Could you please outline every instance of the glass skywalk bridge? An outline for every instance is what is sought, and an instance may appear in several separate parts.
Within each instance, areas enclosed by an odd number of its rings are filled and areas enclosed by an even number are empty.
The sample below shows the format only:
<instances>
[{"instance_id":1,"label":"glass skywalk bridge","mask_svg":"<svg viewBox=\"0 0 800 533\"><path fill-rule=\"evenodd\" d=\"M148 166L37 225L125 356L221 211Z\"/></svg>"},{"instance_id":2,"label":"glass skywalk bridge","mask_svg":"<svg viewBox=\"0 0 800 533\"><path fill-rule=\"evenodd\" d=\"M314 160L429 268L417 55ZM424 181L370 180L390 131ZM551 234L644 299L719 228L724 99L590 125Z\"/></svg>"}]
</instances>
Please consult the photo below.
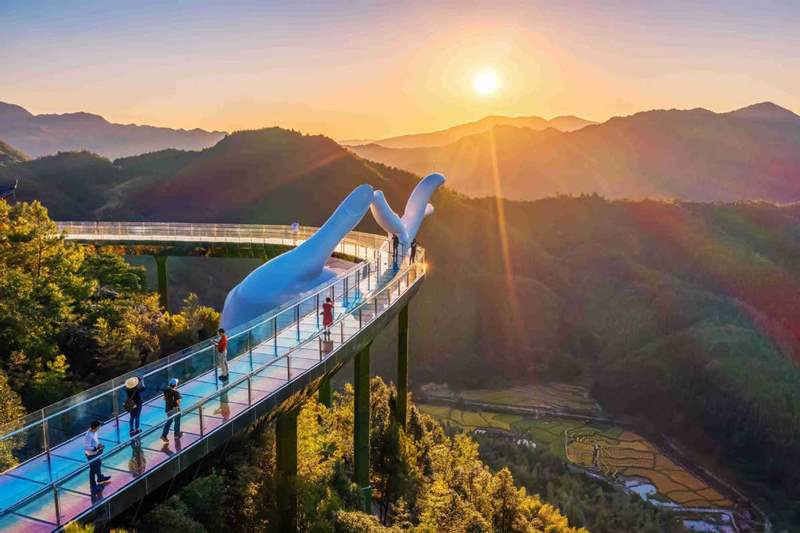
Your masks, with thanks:
<instances>
[{"instance_id":1,"label":"glass skywalk bridge","mask_svg":"<svg viewBox=\"0 0 800 533\"><path fill-rule=\"evenodd\" d=\"M0 475L0 531L55 531L72 520L100 512L110 517L213 449L214 439L225 439L276 408L284 400L324 374L350 342L416 289L424 274L424 252L420 247L414 260L394 266L387 238L353 231L341 241L338 251L361 260L323 285L229 332L228 346L230 378L227 384L218 380L213 346L207 341L147 365L29 415L0 428L0 452L12 453L17 463ZM316 228L238 225L61 223L71 239L95 242L129 241L144 242L234 242L238 239L259 240L273 244L296 245L312 235ZM83 435L94 418L104 422L98 434L106 449L102 455L103 471L112 478L99 496L91 497L88 478L89 465L83 453ZM182 400L181 427L184 436L164 444L159 437L167 419L162 392L171 378L179 377ZM143 377L145 386L140 435L129 437L127 413L121 408L125 398L124 381L131 376ZM335 301L335 320L329 340L322 337L321 304L327 296Z\"/></svg>"}]
</instances>

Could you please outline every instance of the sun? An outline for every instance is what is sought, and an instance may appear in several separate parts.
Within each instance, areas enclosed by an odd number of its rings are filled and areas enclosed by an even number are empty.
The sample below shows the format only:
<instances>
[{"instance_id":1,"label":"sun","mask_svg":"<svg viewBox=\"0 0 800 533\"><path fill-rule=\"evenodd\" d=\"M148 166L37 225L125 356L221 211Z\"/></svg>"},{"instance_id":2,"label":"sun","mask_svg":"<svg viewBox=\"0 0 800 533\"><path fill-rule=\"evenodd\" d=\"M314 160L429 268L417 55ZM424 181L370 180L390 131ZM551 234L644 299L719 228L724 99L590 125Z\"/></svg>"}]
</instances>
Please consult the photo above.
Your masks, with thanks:
<instances>
[{"instance_id":1,"label":"sun","mask_svg":"<svg viewBox=\"0 0 800 533\"><path fill-rule=\"evenodd\" d=\"M478 95L487 96L496 92L498 88L498 79L494 70L490 69L485 69L475 74L472 82L473 88Z\"/></svg>"}]
</instances>

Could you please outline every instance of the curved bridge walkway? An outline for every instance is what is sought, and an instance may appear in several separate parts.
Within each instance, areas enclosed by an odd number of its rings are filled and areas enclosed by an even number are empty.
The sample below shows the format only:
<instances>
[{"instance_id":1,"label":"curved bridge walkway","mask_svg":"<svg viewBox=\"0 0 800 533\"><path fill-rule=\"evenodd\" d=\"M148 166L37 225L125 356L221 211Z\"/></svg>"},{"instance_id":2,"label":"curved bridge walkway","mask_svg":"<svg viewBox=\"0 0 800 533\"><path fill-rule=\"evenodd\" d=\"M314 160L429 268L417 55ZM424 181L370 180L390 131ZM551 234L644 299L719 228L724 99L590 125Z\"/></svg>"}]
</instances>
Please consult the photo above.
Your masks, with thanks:
<instances>
[{"instance_id":1,"label":"curved bridge walkway","mask_svg":"<svg viewBox=\"0 0 800 533\"><path fill-rule=\"evenodd\" d=\"M218 380L213 348L207 341L166 357L18 420L0 429L0 452L11 452L19 463L0 474L0 531L55 531L77 518L106 521L263 416L281 416L286 404L317 389L356 352L356 366L364 366L362 353L366 351L366 380L369 375L368 344L392 316L399 313L407 328L407 303L424 278L424 251L420 248L415 261L393 265L387 237L351 231L340 243L338 251L362 260L323 285L228 333L230 378L227 384ZM134 223L59 223L69 239L92 243L137 242L256 242L295 246L310 236L316 228L292 229L286 226ZM103 473L112 479L99 496L90 496L87 461L83 454L83 435L92 419L104 421L99 433L106 450L102 453ZM163 444L159 436L167 419L161 392L172 377L181 378L180 391L183 397L181 419L182 437ZM146 399L141 416L142 434L129 438L128 414L124 412L124 380L133 375L144 377ZM330 295L336 303L335 321L328 341L322 334L320 319L321 301ZM401 350L406 350L404 335L401 331Z\"/></svg>"}]
</instances>

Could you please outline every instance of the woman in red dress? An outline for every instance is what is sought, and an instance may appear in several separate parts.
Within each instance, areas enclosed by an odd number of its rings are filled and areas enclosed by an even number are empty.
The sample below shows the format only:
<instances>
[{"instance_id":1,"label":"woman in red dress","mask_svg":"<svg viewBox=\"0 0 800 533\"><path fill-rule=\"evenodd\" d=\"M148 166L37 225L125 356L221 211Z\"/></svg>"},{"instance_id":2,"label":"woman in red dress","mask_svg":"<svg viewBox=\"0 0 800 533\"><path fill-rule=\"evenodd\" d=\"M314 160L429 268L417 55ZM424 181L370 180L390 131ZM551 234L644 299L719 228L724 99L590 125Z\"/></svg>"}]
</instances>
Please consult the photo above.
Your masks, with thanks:
<instances>
[{"instance_id":1,"label":"woman in red dress","mask_svg":"<svg viewBox=\"0 0 800 533\"><path fill-rule=\"evenodd\" d=\"M326 340L330 340L330 328L333 323L333 314L334 306L332 301L330 297L327 297L323 305L323 309L322 313L323 319L323 326L324 328L323 335Z\"/></svg>"}]
</instances>

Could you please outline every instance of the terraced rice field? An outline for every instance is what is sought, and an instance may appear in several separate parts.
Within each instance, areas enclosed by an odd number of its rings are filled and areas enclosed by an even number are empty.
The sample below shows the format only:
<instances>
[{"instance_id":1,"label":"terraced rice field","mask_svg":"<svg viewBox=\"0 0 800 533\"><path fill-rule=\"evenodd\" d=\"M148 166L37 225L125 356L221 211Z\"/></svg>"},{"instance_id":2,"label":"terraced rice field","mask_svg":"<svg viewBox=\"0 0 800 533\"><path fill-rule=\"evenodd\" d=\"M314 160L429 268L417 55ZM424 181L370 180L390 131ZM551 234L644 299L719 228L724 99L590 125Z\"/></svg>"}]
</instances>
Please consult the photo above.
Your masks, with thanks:
<instances>
[{"instance_id":1,"label":"terraced rice field","mask_svg":"<svg viewBox=\"0 0 800 533\"><path fill-rule=\"evenodd\" d=\"M640 479L653 486L659 495L680 506L691 507L728 509L735 507L731 501L701 479L672 461L644 438L630 431L616 432L586 425L581 428L576 428L566 433L566 451L567 459L579 466L596 470L608 477L626 479Z\"/></svg>"},{"instance_id":2,"label":"terraced rice field","mask_svg":"<svg viewBox=\"0 0 800 533\"><path fill-rule=\"evenodd\" d=\"M519 415L496 413L481 411L464 410L438 405L417 403L417 406L424 412L432 416L442 423L446 427L450 427L467 431L472 431L478 428L490 428L508 431L513 430L512 425L524 419Z\"/></svg>"},{"instance_id":3,"label":"terraced rice field","mask_svg":"<svg viewBox=\"0 0 800 533\"><path fill-rule=\"evenodd\" d=\"M587 391L580 386L556 383L544 385L530 385L499 389L476 389L459 392L459 396L465 400L505 405L522 406L591 415L599 414L600 409L596 402L590 398Z\"/></svg>"}]
</instances>

